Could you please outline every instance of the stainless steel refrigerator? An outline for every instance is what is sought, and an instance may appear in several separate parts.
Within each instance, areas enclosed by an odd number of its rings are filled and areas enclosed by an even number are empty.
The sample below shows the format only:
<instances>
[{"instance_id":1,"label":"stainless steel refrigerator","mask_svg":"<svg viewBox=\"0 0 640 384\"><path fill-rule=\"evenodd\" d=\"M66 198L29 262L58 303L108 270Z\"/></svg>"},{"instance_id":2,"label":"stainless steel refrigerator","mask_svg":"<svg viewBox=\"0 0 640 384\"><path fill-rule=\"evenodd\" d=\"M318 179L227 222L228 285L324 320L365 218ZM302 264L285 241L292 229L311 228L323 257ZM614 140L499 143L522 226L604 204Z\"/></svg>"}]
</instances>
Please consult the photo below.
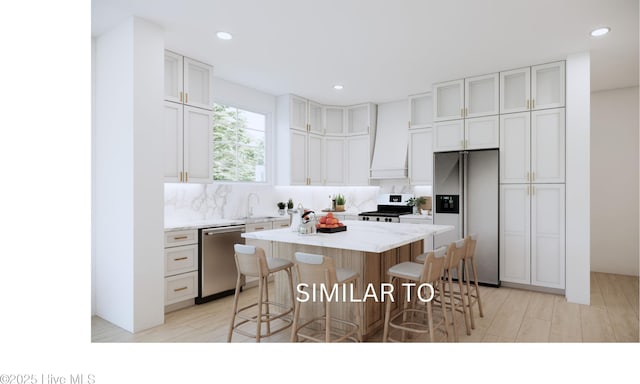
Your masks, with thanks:
<instances>
[{"instance_id":1,"label":"stainless steel refrigerator","mask_svg":"<svg viewBox=\"0 0 640 384\"><path fill-rule=\"evenodd\" d=\"M477 234L478 238L475 253L475 259L478 271L478 281L483 284L495 286L499 286L499 246L498 241L499 231L498 227L499 213L499 149L454 152L434 153L434 215L433 224L454 225L455 231L435 236L434 247L445 246L470 234Z\"/></svg>"}]
</instances>

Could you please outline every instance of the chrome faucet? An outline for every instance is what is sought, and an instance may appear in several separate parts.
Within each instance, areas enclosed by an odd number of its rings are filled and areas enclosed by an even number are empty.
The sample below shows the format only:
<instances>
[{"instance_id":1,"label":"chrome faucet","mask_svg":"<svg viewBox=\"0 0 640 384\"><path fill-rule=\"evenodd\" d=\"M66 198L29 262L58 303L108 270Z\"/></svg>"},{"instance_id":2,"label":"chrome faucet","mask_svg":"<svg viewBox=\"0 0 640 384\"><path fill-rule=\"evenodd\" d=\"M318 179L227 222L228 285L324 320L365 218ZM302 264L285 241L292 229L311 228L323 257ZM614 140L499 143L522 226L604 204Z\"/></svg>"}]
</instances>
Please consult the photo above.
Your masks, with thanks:
<instances>
[{"instance_id":1,"label":"chrome faucet","mask_svg":"<svg viewBox=\"0 0 640 384\"><path fill-rule=\"evenodd\" d=\"M252 192L248 194L247 201L247 215L246 215L248 218L252 216L253 216L253 208L251 204L251 197L254 196L256 197L256 203L258 204L260 203L259 196L257 193Z\"/></svg>"}]
</instances>

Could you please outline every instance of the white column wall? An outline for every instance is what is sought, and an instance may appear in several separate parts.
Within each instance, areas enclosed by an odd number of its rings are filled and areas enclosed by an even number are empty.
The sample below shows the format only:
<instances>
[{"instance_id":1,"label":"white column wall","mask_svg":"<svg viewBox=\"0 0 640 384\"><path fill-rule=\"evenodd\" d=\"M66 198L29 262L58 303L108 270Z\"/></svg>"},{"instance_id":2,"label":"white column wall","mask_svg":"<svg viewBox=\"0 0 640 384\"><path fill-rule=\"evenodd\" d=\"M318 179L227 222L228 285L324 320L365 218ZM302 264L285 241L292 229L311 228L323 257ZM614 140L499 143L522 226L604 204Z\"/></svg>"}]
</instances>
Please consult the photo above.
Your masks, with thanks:
<instances>
[{"instance_id":1,"label":"white column wall","mask_svg":"<svg viewBox=\"0 0 640 384\"><path fill-rule=\"evenodd\" d=\"M584 304L590 304L590 124L590 56L588 52L569 55L566 64L566 286L565 295L569 302Z\"/></svg>"},{"instance_id":2,"label":"white column wall","mask_svg":"<svg viewBox=\"0 0 640 384\"><path fill-rule=\"evenodd\" d=\"M164 322L163 305L164 298L163 279L163 217L162 134L153 136L153 130L161 127L163 70L163 35L161 29L141 19L131 18L97 38L95 42L95 109L93 183L94 211L92 215L95 280L95 314L133 333Z\"/></svg>"}]
</instances>

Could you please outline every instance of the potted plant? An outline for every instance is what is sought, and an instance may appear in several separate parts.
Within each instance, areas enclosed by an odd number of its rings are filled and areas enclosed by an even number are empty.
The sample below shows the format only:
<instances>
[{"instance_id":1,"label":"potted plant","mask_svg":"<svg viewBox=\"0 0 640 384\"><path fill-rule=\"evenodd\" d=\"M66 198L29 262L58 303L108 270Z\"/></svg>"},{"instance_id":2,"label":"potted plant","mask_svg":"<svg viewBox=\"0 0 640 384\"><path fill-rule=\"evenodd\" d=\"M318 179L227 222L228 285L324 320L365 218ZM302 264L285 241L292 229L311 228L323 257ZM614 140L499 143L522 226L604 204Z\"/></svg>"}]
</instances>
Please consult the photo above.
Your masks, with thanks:
<instances>
[{"instance_id":1,"label":"potted plant","mask_svg":"<svg viewBox=\"0 0 640 384\"><path fill-rule=\"evenodd\" d=\"M289 210L293 209L294 205L293 200L290 198L289 198L287 203L287 207Z\"/></svg>"},{"instance_id":2,"label":"potted plant","mask_svg":"<svg viewBox=\"0 0 640 384\"><path fill-rule=\"evenodd\" d=\"M424 204L426 203L426 199L423 197L413 197L407 200L407 205L413 207L413 213L416 214L421 214L421 210L420 207Z\"/></svg>"},{"instance_id":3,"label":"potted plant","mask_svg":"<svg viewBox=\"0 0 640 384\"><path fill-rule=\"evenodd\" d=\"M284 215L285 214L285 210L286 204L283 202L278 202L277 204L278 208L278 211L280 215Z\"/></svg>"},{"instance_id":4,"label":"potted plant","mask_svg":"<svg viewBox=\"0 0 640 384\"><path fill-rule=\"evenodd\" d=\"M336 204L336 211L343 211L345 210L344 207L346 200L343 194L337 194L335 198Z\"/></svg>"}]
</instances>

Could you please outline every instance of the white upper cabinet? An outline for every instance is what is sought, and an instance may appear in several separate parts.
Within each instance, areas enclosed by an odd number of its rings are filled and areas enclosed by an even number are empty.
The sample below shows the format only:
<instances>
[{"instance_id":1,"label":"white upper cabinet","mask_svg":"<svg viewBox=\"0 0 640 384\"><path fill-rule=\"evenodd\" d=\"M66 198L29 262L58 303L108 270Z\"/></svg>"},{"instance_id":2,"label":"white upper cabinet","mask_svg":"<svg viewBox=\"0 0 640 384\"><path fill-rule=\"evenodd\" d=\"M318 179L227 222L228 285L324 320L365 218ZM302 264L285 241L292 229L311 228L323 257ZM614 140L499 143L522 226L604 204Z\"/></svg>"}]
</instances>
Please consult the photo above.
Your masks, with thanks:
<instances>
[{"instance_id":1,"label":"white upper cabinet","mask_svg":"<svg viewBox=\"0 0 640 384\"><path fill-rule=\"evenodd\" d=\"M324 185L343 185L346 181L346 166L345 157L346 153L345 142L345 138L339 137L326 137L324 140L324 170L325 174L324 181Z\"/></svg>"},{"instance_id":2,"label":"white upper cabinet","mask_svg":"<svg viewBox=\"0 0 640 384\"><path fill-rule=\"evenodd\" d=\"M565 105L565 61L556 62L502 72L500 74L500 114L564 107Z\"/></svg>"},{"instance_id":3,"label":"white upper cabinet","mask_svg":"<svg viewBox=\"0 0 640 384\"><path fill-rule=\"evenodd\" d=\"M468 78L464 80L465 88L464 94L465 96L464 117L467 118L495 115L499 114L499 89L498 84L499 77L498 73Z\"/></svg>"},{"instance_id":4,"label":"white upper cabinet","mask_svg":"<svg viewBox=\"0 0 640 384\"><path fill-rule=\"evenodd\" d=\"M460 119L464 118L464 79L451 81L436 84L433 86L434 120L435 121L443 121L447 120Z\"/></svg>"},{"instance_id":5,"label":"white upper cabinet","mask_svg":"<svg viewBox=\"0 0 640 384\"><path fill-rule=\"evenodd\" d=\"M464 149L472 149L495 148L499 148L499 118L498 114L493 116L489 116L465 119L464 124L465 125L464 132Z\"/></svg>"},{"instance_id":6,"label":"white upper cabinet","mask_svg":"<svg viewBox=\"0 0 640 384\"><path fill-rule=\"evenodd\" d=\"M344 127L345 125L345 111L343 107L339 107L328 106L324 108L325 128L325 133L328 135L344 135L345 131Z\"/></svg>"},{"instance_id":7,"label":"white upper cabinet","mask_svg":"<svg viewBox=\"0 0 640 384\"><path fill-rule=\"evenodd\" d=\"M368 134L372 123L375 119L376 108L374 104L367 104L352 106L347 108L347 134L351 135L358 134Z\"/></svg>"},{"instance_id":8,"label":"white upper cabinet","mask_svg":"<svg viewBox=\"0 0 640 384\"><path fill-rule=\"evenodd\" d=\"M453 120L434 123L433 130L434 128L434 136L433 151L436 152L452 151L457 150L463 150L465 146L465 137L464 120L461 119L457 120Z\"/></svg>"},{"instance_id":9,"label":"white upper cabinet","mask_svg":"<svg viewBox=\"0 0 640 384\"><path fill-rule=\"evenodd\" d=\"M170 51L165 51L165 76L164 82L165 96L165 100L205 109L209 110L213 110L213 98L212 94L213 86L213 67L209 65L175 53Z\"/></svg>"},{"instance_id":10,"label":"white upper cabinet","mask_svg":"<svg viewBox=\"0 0 640 384\"><path fill-rule=\"evenodd\" d=\"M565 61L533 66L531 69L531 84L532 104L531 109L535 110L561 107L565 107Z\"/></svg>"},{"instance_id":11,"label":"white upper cabinet","mask_svg":"<svg viewBox=\"0 0 640 384\"><path fill-rule=\"evenodd\" d=\"M409 180L410 184L419 185L433 185L433 129L429 128L409 130L409 154L408 158Z\"/></svg>"},{"instance_id":12,"label":"white upper cabinet","mask_svg":"<svg viewBox=\"0 0 640 384\"><path fill-rule=\"evenodd\" d=\"M409 96L409 108L410 114L409 129L430 127L433 122L433 107L432 92Z\"/></svg>"},{"instance_id":13,"label":"white upper cabinet","mask_svg":"<svg viewBox=\"0 0 640 384\"><path fill-rule=\"evenodd\" d=\"M522 112L520 113L506 114L500 116L500 123L501 127L500 134L500 171L501 183L530 183L530 112Z\"/></svg>"},{"instance_id":14,"label":"white upper cabinet","mask_svg":"<svg viewBox=\"0 0 640 384\"><path fill-rule=\"evenodd\" d=\"M323 157L324 153L323 148L323 137L320 135L309 133L307 139L307 165L308 185L323 185Z\"/></svg>"},{"instance_id":15,"label":"white upper cabinet","mask_svg":"<svg viewBox=\"0 0 640 384\"><path fill-rule=\"evenodd\" d=\"M531 116L531 182L538 183L565 183L565 108L548 109L548 110L532 111Z\"/></svg>"},{"instance_id":16,"label":"white upper cabinet","mask_svg":"<svg viewBox=\"0 0 640 384\"><path fill-rule=\"evenodd\" d=\"M183 87L183 56L182 56L170 51L165 51L164 78L164 88L165 100L178 103L182 103L184 98Z\"/></svg>"},{"instance_id":17,"label":"white upper cabinet","mask_svg":"<svg viewBox=\"0 0 640 384\"><path fill-rule=\"evenodd\" d=\"M370 150L370 135L359 135L355 136L347 137L347 161L346 165L347 171L347 185L369 185L370 163L371 159Z\"/></svg>"},{"instance_id":18,"label":"white upper cabinet","mask_svg":"<svg viewBox=\"0 0 640 384\"><path fill-rule=\"evenodd\" d=\"M530 67L517 69L503 72L500 73L500 113L503 114L521 112L529 110L531 101L530 90Z\"/></svg>"},{"instance_id":19,"label":"white upper cabinet","mask_svg":"<svg viewBox=\"0 0 640 384\"><path fill-rule=\"evenodd\" d=\"M302 131L307 131L307 110L308 112L307 104L307 100L296 96L290 96L290 129L294 129Z\"/></svg>"},{"instance_id":20,"label":"white upper cabinet","mask_svg":"<svg viewBox=\"0 0 640 384\"><path fill-rule=\"evenodd\" d=\"M323 107L319 104L312 101L308 101L308 117L309 131L315 133L319 134L323 134L324 129L323 118Z\"/></svg>"},{"instance_id":21,"label":"white upper cabinet","mask_svg":"<svg viewBox=\"0 0 640 384\"><path fill-rule=\"evenodd\" d=\"M213 181L212 122L213 118L211 112L198 108L186 106L171 102L164 102L164 127L165 141L164 160L165 164L164 178L166 182L182 182L209 183Z\"/></svg>"},{"instance_id":22,"label":"white upper cabinet","mask_svg":"<svg viewBox=\"0 0 640 384\"><path fill-rule=\"evenodd\" d=\"M290 133L290 185L306 185L308 181L307 174L307 134L291 128Z\"/></svg>"}]
</instances>

